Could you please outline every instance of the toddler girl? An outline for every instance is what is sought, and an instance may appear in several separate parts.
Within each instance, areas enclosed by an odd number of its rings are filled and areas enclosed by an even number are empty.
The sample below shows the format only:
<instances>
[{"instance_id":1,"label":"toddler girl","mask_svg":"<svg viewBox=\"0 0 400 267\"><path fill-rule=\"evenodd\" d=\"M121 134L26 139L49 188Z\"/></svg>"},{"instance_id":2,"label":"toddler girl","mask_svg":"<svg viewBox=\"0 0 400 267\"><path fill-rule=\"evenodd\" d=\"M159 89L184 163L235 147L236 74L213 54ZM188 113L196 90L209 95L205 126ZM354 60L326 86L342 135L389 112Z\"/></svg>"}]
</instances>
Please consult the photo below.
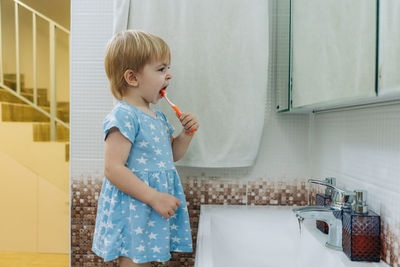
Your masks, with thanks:
<instances>
[{"instance_id":1,"label":"toddler girl","mask_svg":"<svg viewBox=\"0 0 400 267\"><path fill-rule=\"evenodd\" d=\"M150 103L155 104L161 99L160 90L167 88L172 77L169 71L170 59L170 50L166 43L160 38L144 31L128 30L116 34L108 43L105 60L105 69L113 95L120 101L105 118L103 126L105 143L104 166L105 176L99 199L92 250L106 261L119 258L120 266L150 266L151 261L168 261L171 256L169 251L192 252L192 241L187 206L180 179L173 163L184 155L193 137L189 132L198 128L199 124L196 117L190 113L182 113L180 120L184 129L176 138L172 137L173 129L163 113L150 107Z\"/></svg>"}]
</instances>

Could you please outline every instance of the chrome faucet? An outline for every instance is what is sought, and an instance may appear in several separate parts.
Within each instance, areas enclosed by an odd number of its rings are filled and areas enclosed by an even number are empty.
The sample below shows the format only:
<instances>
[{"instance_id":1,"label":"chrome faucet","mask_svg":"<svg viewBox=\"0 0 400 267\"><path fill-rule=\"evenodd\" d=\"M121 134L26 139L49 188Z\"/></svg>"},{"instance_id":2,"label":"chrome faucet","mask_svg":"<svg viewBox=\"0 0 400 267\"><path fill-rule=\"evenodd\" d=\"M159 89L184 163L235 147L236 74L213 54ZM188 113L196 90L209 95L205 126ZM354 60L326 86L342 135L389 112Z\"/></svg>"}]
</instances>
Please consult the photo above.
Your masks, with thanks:
<instances>
[{"instance_id":1,"label":"chrome faucet","mask_svg":"<svg viewBox=\"0 0 400 267\"><path fill-rule=\"evenodd\" d=\"M335 181L335 178L329 178L324 181L309 179L307 182L326 186L332 189L331 195L332 199L331 206L327 207L319 206L309 206L292 209L296 216L300 220L309 219L313 219L323 221L327 223L329 227L328 240L326 243L326 246L333 249L342 251L342 210L344 209L351 208L351 201L355 194L354 192L345 190L337 187L331 183L332 180Z\"/></svg>"},{"instance_id":2,"label":"chrome faucet","mask_svg":"<svg viewBox=\"0 0 400 267\"><path fill-rule=\"evenodd\" d=\"M330 248L337 250L342 250L342 222L340 214L337 214L339 211L330 207L314 206L307 206L305 207L297 208L293 210L299 220L309 219L313 219L323 221L327 223L329 227L328 240L325 245Z\"/></svg>"}]
</instances>

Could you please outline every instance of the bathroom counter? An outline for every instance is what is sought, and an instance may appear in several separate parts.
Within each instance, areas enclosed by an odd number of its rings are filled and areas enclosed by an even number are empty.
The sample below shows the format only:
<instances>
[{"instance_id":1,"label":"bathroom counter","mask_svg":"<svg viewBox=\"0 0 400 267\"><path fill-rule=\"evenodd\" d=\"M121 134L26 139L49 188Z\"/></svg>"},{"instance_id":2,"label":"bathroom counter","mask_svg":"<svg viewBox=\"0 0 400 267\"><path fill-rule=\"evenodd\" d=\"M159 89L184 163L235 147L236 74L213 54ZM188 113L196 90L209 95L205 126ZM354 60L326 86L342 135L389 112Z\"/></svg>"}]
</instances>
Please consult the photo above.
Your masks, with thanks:
<instances>
[{"instance_id":1,"label":"bathroom counter","mask_svg":"<svg viewBox=\"0 0 400 267\"><path fill-rule=\"evenodd\" d=\"M390 267L382 261L378 263L356 262L349 259L343 252L330 249L324 246L328 236L320 232L315 226L315 220L305 220L301 226L301 235L298 221L292 210L293 206L277 206L213 205L202 205L197 238L197 247L195 263L195 267L241 267L245 266L252 267L311 267L315 266L334 267L379 267Z\"/></svg>"}]
</instances>

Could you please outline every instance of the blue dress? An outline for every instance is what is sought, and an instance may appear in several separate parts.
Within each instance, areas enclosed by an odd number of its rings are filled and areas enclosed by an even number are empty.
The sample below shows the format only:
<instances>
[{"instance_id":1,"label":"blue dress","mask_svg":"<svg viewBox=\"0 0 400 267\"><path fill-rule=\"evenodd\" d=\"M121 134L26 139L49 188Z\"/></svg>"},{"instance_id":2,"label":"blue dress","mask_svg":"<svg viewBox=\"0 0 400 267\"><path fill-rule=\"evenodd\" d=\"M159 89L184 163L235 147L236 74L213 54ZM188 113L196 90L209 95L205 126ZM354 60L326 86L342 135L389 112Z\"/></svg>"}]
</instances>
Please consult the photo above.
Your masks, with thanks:
<instances>
[{"instance_id":1,"label":"blue dress","mask_svg":"<svg viewBox=\"0 0 400 267\"><path fill-rule=\"evenodd\" d=\"M173 129L162 112L154 110L158 116L154 117L121 100L106 117L103 125L104 139L112 127L116 127L132 144L126 165L135 175L145 183L160 192L170 194L178 198L182 203L171 218L165 219L148 205L124 193L117 188L105 177L99 197L92 251L107 261L113 260L121 256L129 257L136 263L143 263L153 261L168 261L171 256L170 251L192 252L192 239L186 200L179 176L173 163L172 149L170 139Z\"/></svg>"}]
</instances>

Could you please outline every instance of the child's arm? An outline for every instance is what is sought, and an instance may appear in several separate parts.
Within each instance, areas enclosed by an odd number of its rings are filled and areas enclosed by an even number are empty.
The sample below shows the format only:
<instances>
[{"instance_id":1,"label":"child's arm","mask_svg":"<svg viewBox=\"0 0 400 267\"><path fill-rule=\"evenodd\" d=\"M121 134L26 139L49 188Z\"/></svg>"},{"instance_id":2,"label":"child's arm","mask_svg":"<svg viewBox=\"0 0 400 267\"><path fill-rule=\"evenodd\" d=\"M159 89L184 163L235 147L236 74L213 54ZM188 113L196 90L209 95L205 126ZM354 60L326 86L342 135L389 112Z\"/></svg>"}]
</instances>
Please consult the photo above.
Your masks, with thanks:
<instances>
[{"instance_id":1,"label":"child's arm","mask_svg":"<svg viewBox=\"0 0 400 267\"><path fill-rule=\"evenodd\" d=\"M125 165L132 145L131 142L122 135L117 128L111 128L105 141L105 153L104 158L105 162L104 167L104 173L111 183L117 187L121 191L151 206L158 213L165 218L172 216L181 203L180 200L173 196L168 194L159 192L146 184L129 170Z\"/></svg>"},{"instance_id":2,"label":"child's arm","mask_svg":"<svg viewBox=\"0 0 400 267\"><path fill-rule=\"evenodd\" d=\"M178 136L174 138L171 137L173 156L174 161L177 161L183 157L183 156L186 152L192 139L194 134L189 134L190 131L197 130L199 127L199 123L197 119L193 114L188 112L184 112L180 118L181 123L184 128Z\"/></svg>"}]
</instances>

